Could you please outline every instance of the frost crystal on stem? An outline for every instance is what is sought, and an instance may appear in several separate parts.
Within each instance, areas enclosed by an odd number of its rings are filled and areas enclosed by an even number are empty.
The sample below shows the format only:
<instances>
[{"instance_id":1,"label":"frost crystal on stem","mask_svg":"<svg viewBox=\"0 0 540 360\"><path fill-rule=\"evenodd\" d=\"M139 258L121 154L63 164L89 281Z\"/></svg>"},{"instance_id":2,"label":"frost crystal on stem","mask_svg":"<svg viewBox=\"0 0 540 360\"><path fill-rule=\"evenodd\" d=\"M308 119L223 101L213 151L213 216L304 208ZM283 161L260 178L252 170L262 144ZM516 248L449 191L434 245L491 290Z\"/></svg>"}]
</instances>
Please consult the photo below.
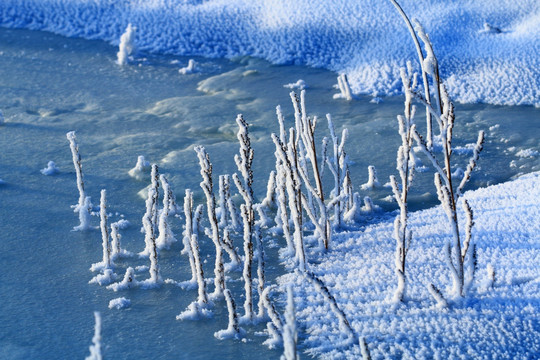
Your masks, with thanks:
<instances>
[{"instance_id":1,"label":"frost crystal on stem","mask_svg":"<svg viewBox=\"0 0 540 360\"><path fill-rule=\"evenodd\" d=\"M79 196L78 204L74 206L74 211L79 213L80 226L74 227L74 231L82 231L90 229L90 216L92 205L90 197L86 195L84 185L81 158L76 138L75 131L71 131L66 134L66 136L69 142L72 155L72 158L76 173L76 180Z\"/></svg>"},{"instance_id":2,"label":"frost crystal on stem","mask_svg":"<svg viewBox=\"0 0 540 360\"><path fill-rule=\"evenodd\" d=\"M122 35L120 39L119 50L117 54L117 64L122 66L128 64L129 56L133 54L135 50L135 41L136 27L134 27L129 23L125 31Z\"/></svg>"},{"instance_id":3,"label":"frost crystal on stem","mask_svg":"<svg viewBox=\"0 0 540 360\"><path fill-rule=\"evenodd\" d=\"M86 360L102 360L101 347L101 342L102 338L101 333L101 322L102 324L101 314L98 312L94 312L95 321L94 334L92 341L93 344L89 347L90 355L86 357Z\"/></svg>"},{"instance_id":4,"label":"frost crystal on stem","mask_svg":"<svg viewBox=\"0 0 540 360\"><path fill-rule=\"evenodd\" d=\"M205 194L207 202L207 212L211 228L211 238L215 246L216 252L216 256L214 272L215 276L214 281L215 288L212 296L213 298L223 296L223 291L225 288L225 281L222 250L223 248L221 242L216 214L215 199L213 192L212 171L212 167L209 156L203 146L197 146L195 149L199 160L200 168L200 173L203 179L200 185Z\"/></svg>"},{"instance_id":5,"label":"frost crystal on stem","mask_svg":"<svg viewBox=\"0 0 540 360\"><path fill-rule=\"evenodd\" d=\"M457 204L463 189L476 165L484 140L484 133L480 130L474 151L461 182L458 186L454 188L451 162L452 148L452 138L455 118L454 105L450 100L449 96L439 76L438 63L429 37L419 23L415 22L414 30L407 17L395 0L391 0L406 21L415 42L421 63L425 88L428 83L428 74L434 83L436 106L432 104L427 90L425 97L415 90L416 85L415 76L410 74L403 76L404 70L402 74L407 103L414 99L426 106L426 111L439 125L443 162L442 166L433 151L429 131L427 143L415 128L412 135L417 144L432 164L436 171L434 178L437 194L448 220L453 239L445 247L445 258L451 273L453 284L452 294L458 297L464 296L465 285L465 261L470 250L470 232L472 225L472 212L467 204L465 209L470 226L467 226L465 240L463 240L459 230ZM416 34L423 41L427 55L424 60ZM469 271L470 275L475 272Z\"/></svg>"}]
</instances>

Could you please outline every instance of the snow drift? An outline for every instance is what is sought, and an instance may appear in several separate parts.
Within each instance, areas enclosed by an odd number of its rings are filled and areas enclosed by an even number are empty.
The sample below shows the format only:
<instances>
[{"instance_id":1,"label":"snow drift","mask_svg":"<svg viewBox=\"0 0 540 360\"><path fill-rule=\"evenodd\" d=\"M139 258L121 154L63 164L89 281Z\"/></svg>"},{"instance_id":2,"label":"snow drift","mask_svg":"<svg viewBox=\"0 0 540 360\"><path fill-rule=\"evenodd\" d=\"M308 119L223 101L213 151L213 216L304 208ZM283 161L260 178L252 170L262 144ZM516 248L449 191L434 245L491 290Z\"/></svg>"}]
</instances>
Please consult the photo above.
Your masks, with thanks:
<instances>
[{"instance_id":1,"label":"snow drift","mask_svg":"<svg viewBox=\"0 0 540 360\"><path fill-rule=\"evenodd\" d=\"M3 0L0 4L0 26L50 31L61 35L105 40L117 45L123 32L130 23L138 29L136 44L139 50L188 56L229 57L248 55L263 58L277 64L302 64L348 74L354 92L375 95L400 92L399 69L408 60L417 59L406 27L390 2L373 0L354 2L343 0L329 2L300 0L294 2L279 0L250 1L244 0L117 0ZM495 104L517 105L526 104L540 106L540 59L537 54L540 47L540 11L538 2L502 0L498 1L482 0L472 2L460 1L421 1L403 0L401 5L410 16L418 18L428 32L436 50L451 97L460 102L485 102Z\"/></svg>"}]
</instances>

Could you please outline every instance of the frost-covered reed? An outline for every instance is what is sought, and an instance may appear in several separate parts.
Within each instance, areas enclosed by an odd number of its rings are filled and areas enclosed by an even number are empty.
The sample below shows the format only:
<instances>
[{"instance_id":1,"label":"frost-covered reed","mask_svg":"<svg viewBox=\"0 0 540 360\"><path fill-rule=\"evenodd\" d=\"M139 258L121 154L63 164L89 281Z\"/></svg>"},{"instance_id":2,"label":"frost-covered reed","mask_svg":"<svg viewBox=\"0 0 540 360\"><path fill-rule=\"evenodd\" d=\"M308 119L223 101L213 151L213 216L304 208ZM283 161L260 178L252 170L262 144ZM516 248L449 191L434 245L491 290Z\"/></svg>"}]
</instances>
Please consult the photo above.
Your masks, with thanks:
<instances>
[{"instance_id":1,"label":"frost-covered reed","mask_svg":"<svg viewBox=\"0 0 540 360\"><path fill-rule=\"evenodd\" d=\"M452 166L451 162L453 129L455 124L454 106L440 78L437 58L434 53L432 43L422 26L416 20L413 26L395 0L391 0L405 20L415 43L421 64L422 74L425 89L429 87L428 76L434 85L434 104L431 100L431 95L426 89L425 96L415 89L416 81L406 80L404 87L406 98L414 99L426 107L426 111L438 125L442 151L442 163L434 151L431 135L428 130L427 140L423 138L416 129L412 132L415 142L430 161L435 169L434 180L439 200L446 215L452 234L452 241L448 241L445 247L445 257L451 274L453 286L451 295L461 297L472 281L474 274L474 269L464 269L467 263L475 264L473 260L467 261L469 256L475 257L474 246L471 246L471 230L474 223L472 211L466 199L462 199L463 209L467 220L465 226L465 234L460 234L458 216L458 201L477 163L484 141L484 132L480 131L470 159L463 177L456 187L456 176L452 174ZM424 57L419 43L418 38L422 41L427 56ZM472 274L466 283L466 273Z\"/></svg>"},{"instance_id":2,"label":"frost-covered reed","mask_svg":"<svg viewBox=\"0 0 540 360\"><path fill-rule=\"evenodd\" d=\"M362 190L366 190L373 189L380 186L380 184L377 175L376 169L373 165L369 165L371 166L368 166L368 181L360 186Z\"/></svg>"},{"instance_id":3,"label":"frost-covered reed","mask_svg":"<svg viewBox=\"0 0 540 360\"><path fill-rule=\"evenodd\" d=\"M354 94L353 96L352 91L346 74L340 74L337 78L338 83L337 87L340 92L340 93L332 95L334 99L344 99L348 101L350 101L354 99Z\"/></svg>"},{"instance_id":4,"label":"frost-covered reed","mask_svg":"<svg viewBox=\"0 0 540 360\"><path fill-rule=\"evenodd\" d=\"M101 333L101 327L102 323L101 314L98 312L94 312L95 324L94 331L94 335L92 339L92 344L89 348L90 352L90 355L86 357L86 360L102 360L101 345L102 338Z\"/></svg>"},{"instance_id":5,"label":"frost-covered reed","mask_svg":"<svg viewBox=\"0 0 540 360\"><path fill-rule=\"evenodd\" d=\"M194 252L191 241L193 235L198 232L193 228L196 226L194 222L193 197L193 192L189 189L185 189L184 206L184 210L185 222L183 236L183 250L180 252L187 255L189 262L192 274L192 278L189 282L196 282L197 278L197 271L194 256Z\"/></svg>"},{"instance_id":6,"label":"frost-covered reed","mask_svg":"<svg viewBox=\"0 0 540 360\"><path fill-rule=\"evenodd\" d=\"M401 138L401 144L398 150L396 159L397 163L396 168L399 174L400 182L399 185L394 175L390 176L390 182L394 197L399 207L400 211L394 222L394 229L393 236L396 243L394 259L395 270L398 284L393 297L395 301L403 301L406 293L406 258L410 245L412 237L412 233L408 226L408 210L407 206L408 194L414 175L415 163L412 156L413 134L416 130L414 122L414 116L417 108L411 104L412 98L410 92L406 92L404 116L398 115L398 131ZM405 73L405 69L401 69L402 80L405 87L410 87L409 81L410 77ZM409 62L409 75L412 70Z\"/></svg>"},{"instance_id":7,"label":"frost-covered reed","mask_svg":"<svg viewBox=\"0 0 540 360\"><path fill-rule=\"evenodd\" d=\"M127 64L129 60L129 56L135 52L135 45L136 27L134 27L129 23L124 33L122 34L120 39L119 50L117 54L117 64L122 66Z\"/></svg>"},{"instance_id":8,"label":"frost-covered reed","mask_svg":"<svg viewBox=\"0 0 540 360\"><path fill-rule=\"evenodd\" d=\"M187 66L180 69L179 68L179 73L183 75L190 74L194 73L198 71L197 67L197 63L192 59L189 59L188 64Z\"/></svg>"},{"instance_id":9,"label":"frost-covered reed","mask_svg":"<svg viewBox=\"0 0 540 360\"><path fill-rule=\"evenodd\" d=\"M172 231L171 226L168 219L171 211L171 209L175 210L175 206L171 189L169 183L167 179L164 175L160 175L159 178L162 185L163 191L163 207L158 213L158 230L159 234L156 240L156 242L158 249L169 249L172 244L177 241Z\"/></svg>"},{"instance_id":10,"label":"frost-covered reed","mask_svg":"<svg viewBox=\"0 0 540 360\"><path fill-rule=\"evenodd\" d=\"M72 158L76 174L76 180L79 196L78 204L74 206L73 205L74 211L79 213L80 224L72 229L76 231L82 231L91 229L90 221L92 206L91 199L85 192L81 159L77 142L75 131L71 131L66 134L66 136L70 144L70 149L72 154Z\"/></svg>"},{"instance_id":11,"label":"frost-covered reed","mask_svg":"<svg viewBox=\"0 0 540 360\"><path fill-rule=\"evenodd\" d=\"M336 346L341 346L345 347L350 345L356 342L357 337L346 316L339 306L334 296L330 292L328 288L322 280L321 280L310 271L306 271L302 273L303 278L310 282L315 288L324 298L329 305L331 310L336 316L338 318L340 330L346 334L347 338L344 342L340 344L336 344Z\"/></svg>"},{"instance_id":12,"label":"frost-covered reed","mask_svg":"<svg viewBox=\"0 0 540 360\"><path fill-rule=\"evenodd\" d=\"M140 155L137 160L135 167L129 170L128 173L130 176L138 180L142 180L145 178L144 177L148 176L148 172L151 168L150 163L146 160L144 156Z\"/></svg>"},{"instance_id":13,"label":"frost-covered reed","mask_svg":"<svg viewBox=\"0 0 540 360\"><path fill-rule=\"evenodd\" d=\"M237 315L235 302L229 289L225 289L224 294L227 305L228 313L228 327L213 334L216 338L221 340L229 338L239 339L245 336L245 330L239 326L238 315Z\"/></svg>"},{"instance_id":14,"label":"frost-covered reed","mask_svg":"<svg viewBox=\"0 0 540 360\"><path fill-rule=\"evenodd\" d=\"M283 341L282 336L283 329L283 325L284 321L279 313L276 309L270 297L270 292L276 288L275 284L264 289L262 296L263 304L270 319L270 320L267 324L267 330L269 338L262 343L272 349L282 345Z\"/></svg>"},{"instance_id":15,"label":"frost-covered reed","mask_svg":"<svg viewBox=\"0 0 540 360\"><path fill-rule=\"evenodd\" d=\"M276 155L279 160L277 171L277 177L283 181L285 185L287 196L280 196L280 203L284 206L286 199L288 202L288 210L293 222L293 232L292 242L294 245L295 258L300 269L306 269L306 259L305 255L303 234L302 195L300 178L297 169L298 158L294 143L295 133L294 129L290 129L290 140L287 146L284 141L283 143L275 134L271 135L276 148ZM288 224L289 219L283 216L287 213L283 210L282 214L282 224Z\"/></svg>"},{"instance_id":16,"label":"frost-covered reed","mask_svg":"<svg viewBox=\"0 0 540 360\"><path fill-rule=\"evenodd\" d=\"M159 194L159 184L158 180L159 172L157 165L153 163L151 173L151 184L147 191L147 196L145 204L146 209L142 219L142 231L145 235L145 248L138 256L144 257L148 256L152 250L153 244L155 241L156 234L158 230L157 227L157 222L158 210L157 206Z\"/></svg>"},{"instance_id":17,"label":"frost-covered reed","mask_svg":"<svg viewBox=\"0 0 540 360\"><path fill-rule=\"evenodd\" d=\"M331 172L334 178L334 187L330 194L333 203L334 213L333 226L338 227L342 225L344 214L352 208L352 185L348 176L347 156L344 149L348 136L348 130L344 128L340 137L336 136L334 125L330 114L326 114L333 152L331 157L326 156L326 146L327 140L323 141L323 158ZM324 170L324 164L320 167Z\"/></svg>"},{"instance_id":18,"label":"frost-covered reed","mask_svg":"<svg viewBox=\"0 0 540 360\"><path fill-rule=\"evenodd\" d=\"M214 273L214 291L211 296L213 298L221 297L225 288L225 280L223 260L223 248L220 236L218 222L216 212L216 203L213 191L212 171L212 167L209 156L204 147L198 145L194 150L196 151L199 161L200 169L200 173L203 179L200 185L206 197L207 213L211 228L209 236L210 236L215 246L216 251Z\"/></svg>"},{"instance_id":19,"label":"frost-covered reed","mask_svg":"<svg viewBox=\"0 0 540 360\"><path fill-rule=\"evenodd\" d=\"M328 215L328 211L326 206L321 174L319 167L315 137L315 130L317 123L317 117L312 118L307 115L305 100L305 89L300 94L300 98L292 91L290 95L293 104L296 130L295 146L289 149L294 149L297 153L298 161L297 170L302 180L303 184L307 189L308 198L302 200L302 204L316 229L316 233L321 242L321 247L328 250L331 239L331 228ZM308 169L308 161L311 165L312 178ZM312 203L312 198L316 202L318 209L316 209Z\"/></svg>"},{"instance_id":20,"label":"frost-covered reed","mask_svg":"<svg viewBox=\"0 0 540 360\"><path fill-rule=\"evenodd\" d=\"M285 312L285 323L283 326L283 332L282 336L283 340L284 352L282 356L281 355L281 360L298 360L299 358L297 351L297 344L298 338L296 324L296 316L295 311L294 296L292 286L287 287L287 304Z\"/></svg>"}]
</instances>

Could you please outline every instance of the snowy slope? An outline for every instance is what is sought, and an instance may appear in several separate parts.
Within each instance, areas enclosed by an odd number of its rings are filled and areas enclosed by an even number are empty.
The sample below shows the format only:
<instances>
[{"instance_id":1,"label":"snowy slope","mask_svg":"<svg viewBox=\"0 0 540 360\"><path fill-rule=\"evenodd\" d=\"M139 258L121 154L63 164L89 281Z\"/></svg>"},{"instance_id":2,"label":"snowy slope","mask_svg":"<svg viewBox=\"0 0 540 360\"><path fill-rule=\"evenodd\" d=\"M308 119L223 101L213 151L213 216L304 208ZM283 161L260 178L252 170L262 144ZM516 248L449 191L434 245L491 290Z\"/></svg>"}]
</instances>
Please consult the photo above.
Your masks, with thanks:
<instances>
[{"instance_id":1,"label":"snowy slope","mask_svg":"<svg viewBox=\"0 0 540 360\"><path fill-rule=\"evenodd\" d=\"M45 30L64 35L105 40L116 44L127 25L131 23L138 28L138 46L144 51L213 57L231 57L241 55L250 55L263 58L275 63L295 63L324 68L349 74L355 92L374 94L392 94L400 90L398 67L404 65L406 60L415 60L414 47L403 22L389 1L370 0L366 1L339 1L226 0L1 0L0 5L0 26ZM532 104L540 107L540 36L540 3L534 0L422 1L402 0L402 7L412 17L416 17L425 26L439 55L442 70L452 97L461 102L484 102L496 104ZM491 31L485 31L484 22L492 25Z\"/></svg>"},{"instance_id":2,"label":"snowy slope","mask_svg":"<svg viewBox=\"0 0 540 360\"><path fill-rule=\"evenodd\" d=\"M473 230L473 238L478 250L478 268L475 286L462 301L451 300L450 309L438 309L425 284L432 283L439 287L445 296L451 284L450 275L443 258L443 245L451 236L442 209L438 207L411 214L410 225L414 234L408 258L408 299L404 305L395 305L390 302L396 283L393 268L392 220L359 231L336 236L334 249L317 265L313 265L311 270L324 281L346 315L357 335L365 337L373 358L436 359L474 358L479 359L537 359L540 355L540 211L538 203L540 195L540 173L536 172L510 182L469 192L465 195L474 211L476 224ZM304 348L318 357L335 359L348 358L361 358L359 346L336 347L345 337L344 331L338 329L338 320L326 301L302 278L290 274L281 278L282 283L296 282L296 303L301 325L306 333ZM488 263L495 267L496 277L494 288L488 289L486 284Z\"/></svg>"}]
</instances>

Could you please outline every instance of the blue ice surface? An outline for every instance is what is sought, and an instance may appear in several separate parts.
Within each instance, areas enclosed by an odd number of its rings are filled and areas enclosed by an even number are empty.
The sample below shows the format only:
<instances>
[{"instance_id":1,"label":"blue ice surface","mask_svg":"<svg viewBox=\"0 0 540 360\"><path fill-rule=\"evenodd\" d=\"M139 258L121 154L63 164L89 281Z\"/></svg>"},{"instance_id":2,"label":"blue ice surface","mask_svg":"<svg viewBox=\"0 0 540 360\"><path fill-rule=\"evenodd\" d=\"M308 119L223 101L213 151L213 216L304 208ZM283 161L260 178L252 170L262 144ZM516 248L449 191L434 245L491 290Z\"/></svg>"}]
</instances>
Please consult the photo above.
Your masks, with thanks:
<instances>
[{"instance_id":1,"label":"blue ice surface","mask_svg":"<svg viewBox=\"0 0 540 360\"><path fill-rule=\"evenodd\" d=\"M251 56L263 58L277 64L302 64L348 74L355 93L384 95L400 93L399 69L410 60L419 68L413 43L405 25L390 1L329 1L324 0L278 1L213 0L201 1L175 0L147 1L126 0L110 1L57 0L53 1L29 0L5 0L0 3L0 26L50 31L61 35L105 40L116 45L129 22L138 28L137 44L143 51L190 56L220 57ZM465 103L481 102L504 105L540 105L540 61L538 54L540 47L540 19L537 1L488 0L474 1L423 1L403 0L401 5L410 18L417 18L429 35L439 59L442 75L453 99Z\"/></svg>"},{"instance_id":2,"label":"blue ice surface","mask_svg":"<svg viewBox=\"0 0 540 360\"><path fill-rule=\"evenodd\" d=\"M267 63L251 59L232 61L198 59L204 72L181 78L171 56L139 58L129 66L120 69L114 62L116 49L100 41L68 39L43 32L0 29L1 73L0 104L7 122L0 127L0 176L6 183L1 186L0 222L2 231L0 246L0 359L72 359L87 356L93 333L93 311L101 311L103 318L103 351L106 358L131 359L195 359L236 358L278 358L280 350L268 351L261 344L267 337L253 335L265 326L251 327L247 343L216 340L213 333L226 327L226 311L224 302L215 303L213 319L194 322L180 322L174 319L197 295L169 285L155 290L115 293L87 282L93 277L88 267L101 259L101 238L98 231L83 233L70 231L78 224L77 217L69 206L77 201L74 172L65 133L77 130L88 192L96 204L100 188L107 188L112 222L120 219L118 212L133 224L122 233L124 246L135 253L144 249L143 236L139 230L145 202L136 194L148 184L134 180L126 174L141 153L160 165L162 172L169 174L179 203L186 187L194 189L198 204L202 201L197 163L191 146L198 143L207 146L218 174L235 171L232 156L238 149L234 134L236 113L242 110L250 123L256 149L256 174L261 194L269 170L274 163L269 133L276 130L275 105L282 103L288 122L292 121L288 92L282 85L304 78L311 87L308 93L308 108L323 118L326 111L333 113L335 124L347 125L351 133L350 152L356 187L366 179L366 166L374 161L382 178L393 172L397 135L394 116L402 110L402 99L390 98L378 105L369 103L369 98L351 104L332 100L333 73L293 66L273 67ZM487 105L467 105L459 108L460 129L456 129L461 145L474 141L476 130L495 126L490 131L492 146L486 146L486 161L480 165L493 172L477 177L479 185L506 180L518 172L538 168L537 160L517 159L510 147L537 148L538 130L530 120L535 113L532 107L503 107ZM184 280L190 277L187 259L178 255L182 246L178 244L160 257L163 277ZM207 275L213 271L212 243L204 237L200 246L208 262L204 265ZM275 250L268 249L269 281L282 271ZM228 284L234 292L240 312L242 304L240 274L233 273ZM107 309L109 301L120 296L130 298L132 306L124 310ZM60 169L59 174L47 178L38 171L50 160L54 160ZM127 266L147 265L148 261L129 259L118 262L118 272L121 276ZM176 219L173 226L180 238L182 221ZM516 169L508 167L510 160L516 160ZM424 177L424 183L432 183L430 174ZM389 148L380 152L381 141ZM147 273L141 272L138 279L146 279Z\"/></svg>"}]
</instances>

